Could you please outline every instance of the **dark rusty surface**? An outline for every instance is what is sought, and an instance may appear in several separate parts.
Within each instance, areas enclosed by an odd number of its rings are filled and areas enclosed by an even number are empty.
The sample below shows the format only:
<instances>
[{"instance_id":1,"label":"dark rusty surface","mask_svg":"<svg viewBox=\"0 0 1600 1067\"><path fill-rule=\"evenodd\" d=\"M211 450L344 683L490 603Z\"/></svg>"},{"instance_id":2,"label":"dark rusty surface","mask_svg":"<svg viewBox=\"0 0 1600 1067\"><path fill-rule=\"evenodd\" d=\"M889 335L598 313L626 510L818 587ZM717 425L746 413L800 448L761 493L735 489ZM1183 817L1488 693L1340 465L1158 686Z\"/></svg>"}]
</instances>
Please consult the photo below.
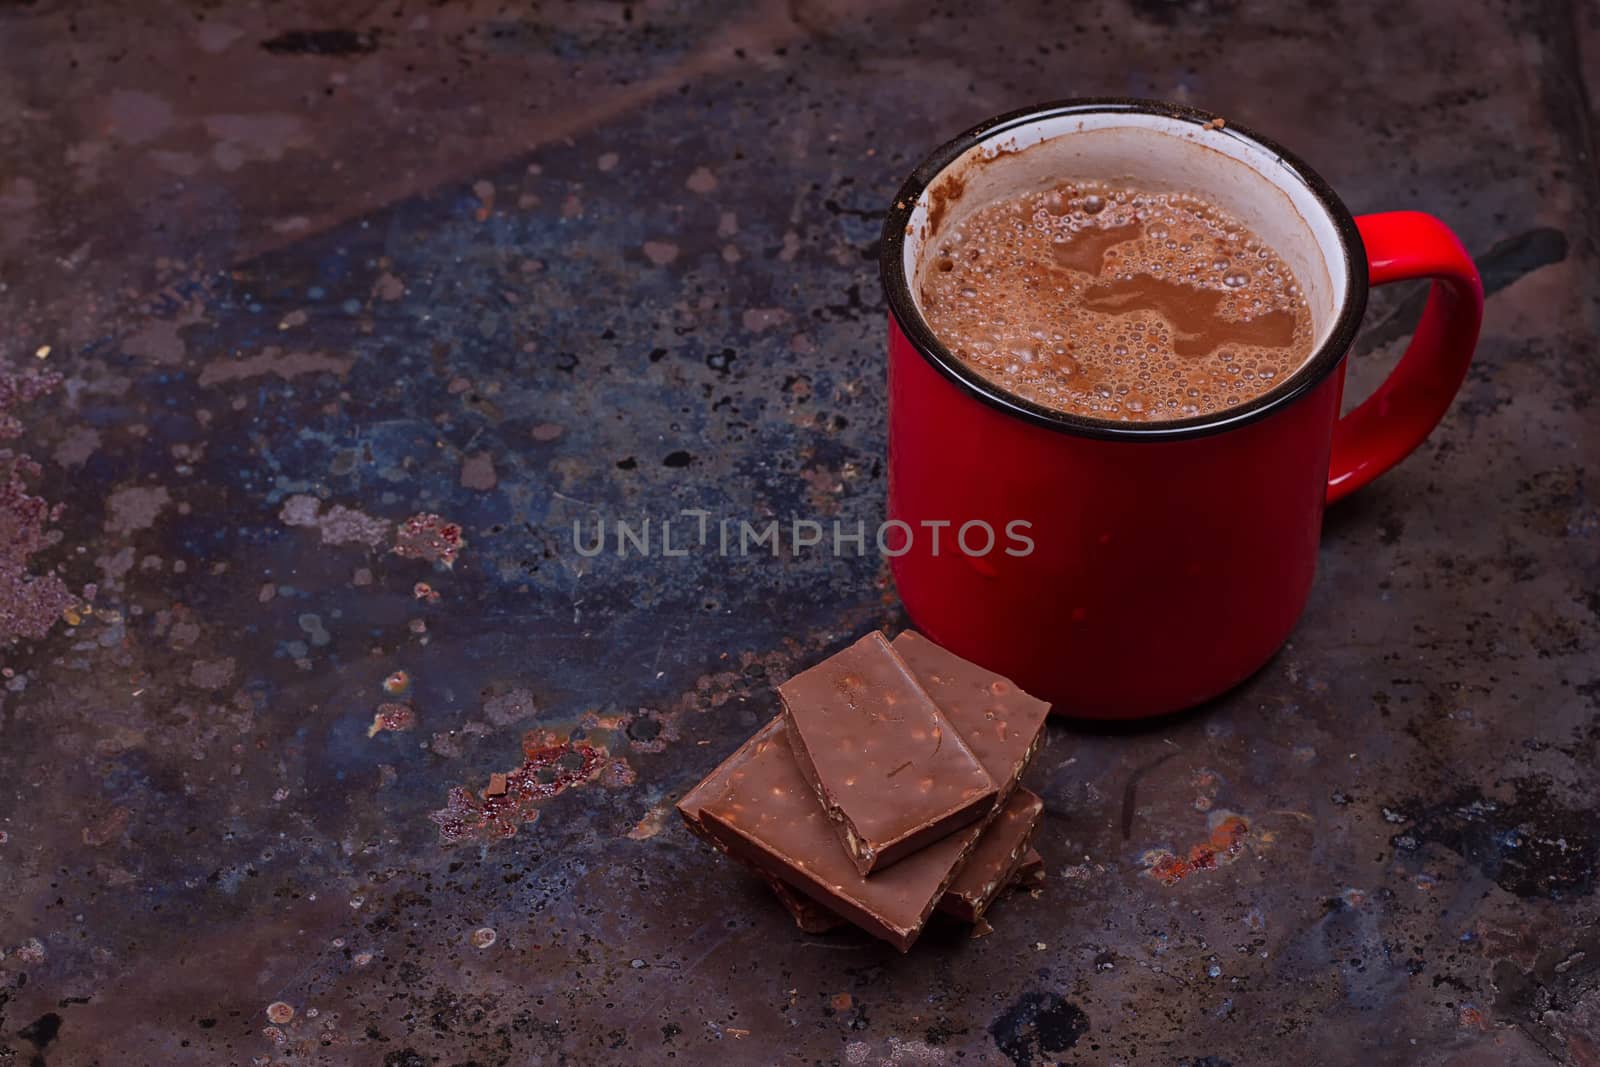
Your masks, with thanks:
<instances>
[{"instance_id":1,"label":"dark rusty surface","mask_svg":"<svg viewBox=\"0 0 1600 1067\"><path fill-rule=\"evenodd\" d=\"M1598 207L1589 74L1600 43L1593 6L1404 0L1338 8L1209 0L1017 5L979 15L920 4L556 4L101 4L0 3L0 311L11 372L54 371L63 382L12 409L46 509L9 490L0 605L11 644L0 696L0 1065L585 1063L1592 1064L1600 1061L1600 934L1595 927L1600 659L1600 505L1594 492ZM1330 516L1314 598L1289 648L1245 687L1204 711L1135 731L1054 729L1030 781L1048 800L1043 897L1004 901L988 938L936 930L908 958L850 936L801 936L756 885L663 817L669 803L774 710L771 682L897 613L875 561L579 558L570 522L701 507L719 515L880 517L883 489L882 311L873 261L878 212L918 155L983 116L1038 99L1109 93L1186 99L1290 142L1360 210L1417 206L1458 226L1493 288L1479 360L1448 421L1412 459ZM1415 308L1393 291L1375 301L1356 382L1376 380Z\"/></svg>"}]
</instances>

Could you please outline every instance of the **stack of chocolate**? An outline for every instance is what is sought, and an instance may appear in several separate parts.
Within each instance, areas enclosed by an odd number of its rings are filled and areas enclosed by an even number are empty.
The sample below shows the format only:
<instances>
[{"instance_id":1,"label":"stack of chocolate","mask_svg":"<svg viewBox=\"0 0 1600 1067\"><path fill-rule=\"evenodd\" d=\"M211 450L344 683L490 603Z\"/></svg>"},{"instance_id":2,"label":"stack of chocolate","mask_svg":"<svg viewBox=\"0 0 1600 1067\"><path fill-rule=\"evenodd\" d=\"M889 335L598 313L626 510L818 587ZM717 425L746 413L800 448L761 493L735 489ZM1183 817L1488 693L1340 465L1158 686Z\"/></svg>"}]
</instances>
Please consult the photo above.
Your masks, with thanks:
<instances>
[{"instance_id":1,"label":"stack of chocolate","mask_svg":"<svg viewBox=\"0 0 1600 1067\"><path fill-rule=\"evenodd\" d=\"M1039 797L1017 785L1043 737L1048 706L994 674L907 630L890 643L876 632L777 687L784 709L678 802L678 810L695 834L761 873L803 930L821 933L847 921L905 951L915 942L935 908L976 924L1003 888L1040 878L1043 864L1030 845L1044 808Z\"/></svg>"}]
</instances>

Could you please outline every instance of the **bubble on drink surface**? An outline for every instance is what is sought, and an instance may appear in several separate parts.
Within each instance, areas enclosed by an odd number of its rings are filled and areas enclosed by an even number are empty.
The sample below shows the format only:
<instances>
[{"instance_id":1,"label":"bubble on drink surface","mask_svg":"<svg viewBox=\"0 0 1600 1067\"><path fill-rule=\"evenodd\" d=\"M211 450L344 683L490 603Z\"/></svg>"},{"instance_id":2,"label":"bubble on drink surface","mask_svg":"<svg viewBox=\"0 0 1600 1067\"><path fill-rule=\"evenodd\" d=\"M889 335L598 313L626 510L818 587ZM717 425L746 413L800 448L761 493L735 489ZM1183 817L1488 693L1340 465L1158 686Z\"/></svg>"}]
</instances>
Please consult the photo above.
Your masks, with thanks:
<instances>
[{"instance_id":1,"label":"bubble on drink surface","mask_svg":"<svg viewBox=\"0 0 1600 1067\"><path fill-rule=\"evenodd\" d=\"M1249 274L1242 271L1232 271L1224 276L1223 280L1224 284L1230 288L1241 288L1247 285L1250 280Z\"/></svg>"},{"instance_id":2,"label":"bubble on drink surface","mask_svg":"<svg viewBox=\"0 0 1600 1067\"><path fill-rule=\"evenodd\" d=\"M1088 194L1082 199L1081 206L1084 213L1091 215L1097 215L1105 209L1107 202L1102 196L1095 194Z\"/></svg>"}]
</instances>

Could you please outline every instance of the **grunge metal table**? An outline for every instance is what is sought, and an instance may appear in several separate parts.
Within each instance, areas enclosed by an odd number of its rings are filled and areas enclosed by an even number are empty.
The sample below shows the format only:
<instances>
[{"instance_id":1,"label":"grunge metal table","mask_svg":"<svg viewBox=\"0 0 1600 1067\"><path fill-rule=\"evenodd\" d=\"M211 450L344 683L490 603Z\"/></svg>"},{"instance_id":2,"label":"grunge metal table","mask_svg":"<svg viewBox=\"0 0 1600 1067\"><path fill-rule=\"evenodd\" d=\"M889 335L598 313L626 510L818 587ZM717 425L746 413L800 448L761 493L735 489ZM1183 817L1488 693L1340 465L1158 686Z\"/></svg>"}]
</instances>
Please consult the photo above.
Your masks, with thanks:
<instances>
[{"instance_id":1,"label":"grunge metal table","mask_svg":"<svg viewBox=\"0 0 1600 1067\"><path fill-rule=\"evenodd\" d=\"M63 1065L687 1063L1535 1064L1600 1062L1600 935L1595 930L1600 663L1600 511L1595 497L1598 183L1592 111L1598 16L1585 4L1120 2L965 9L929 4L440 4L36 3L0 4L0 290L12 449L38 461L38 476L6 490L0 753L0 1063ZM773 683L874 626L903 621L876 556L581 555L574 521L815 516L877 523L883 508L883 316L874 255L882 208L917 157L983 116L1040 100L1095 93L1163 97L1202 105L1290 143L1361 211L1417 207L1447 218L1479 258L1491 294L1479 359L1447 422L1411 460L1330 514L1313 600L1289 647L1237 693L1192 714L1124 731L1055 724L1029 784L1047 799L1042 897L1007 899L984 939L945 926L905 957L864 939L802 936L757 885L684 833L670 802L774 711ZM1417 312L1416 293L1386 291L1371 312L1353 389L1376 382ZM489 804L494 775L535 776L534 799Z\"/></svg>"}]
</instances>

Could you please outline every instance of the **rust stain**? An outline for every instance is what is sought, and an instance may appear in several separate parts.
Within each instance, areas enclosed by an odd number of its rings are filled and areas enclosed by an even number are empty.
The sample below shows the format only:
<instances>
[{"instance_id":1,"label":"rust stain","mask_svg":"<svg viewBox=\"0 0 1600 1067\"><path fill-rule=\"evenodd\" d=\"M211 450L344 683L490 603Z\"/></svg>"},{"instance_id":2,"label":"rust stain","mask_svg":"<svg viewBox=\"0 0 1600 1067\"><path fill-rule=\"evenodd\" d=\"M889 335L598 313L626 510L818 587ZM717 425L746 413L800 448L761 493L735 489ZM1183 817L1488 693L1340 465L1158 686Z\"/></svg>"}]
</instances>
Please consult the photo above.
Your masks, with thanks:
<instances>
[{"instance_id":1,"label":"rust stain","mask_svg":"<svg viewBox=\"0 0 1600 1067\"><path fill-rule=\"evenodd\" d=\"M504 782L494 779L491 786L504 791L493 795L487 789L481 797L462 785L451 788L444 808L428 816L439 828L441 837L449 843L472 839L491 841L512 837L521 825L538 819L540 803L573 787L595 781L613 761L605 747L560 739L544 731L532 731L523 738L524 761L522 765L504 774Z\"/></svg>"},{"instance_id":2,"label":"rust stain","mask_svg":"<svg viewBox=\"0 0 1600 1067\"><path fill-rule=\"evenodd\" d=\"M451 522L436 514L420 513L405 520L397 532L393 552L404 558L422 559L452 568L459 553L467 544L459 524Z\"/></svg>"},{"instance_id":3,"label":"rust stain","mask_svg":"<svg viewBox=\"0 0 1600 1067\"><path fill-rule=\"evenodd\" d=\"M647 840L656 836L664 828L669 808L663 805L656 805L650 809L626 835L628 839L638 841Z\"/></svg>"},{"instance_id":4,"label":"rust stain","mask_svg":"<svg viewBox=\"0 0 1600 1067\"><path fill-rule=\"evenodd\" d=\"M126 807L118 806L102 817L85 825L81 832L83 842L93 847L99 847L121 838L126 831L130 821L131 811Z\"/></svg>"},{"instance_id":5,"label":"rust stain","mask_svg":"<svg viewBox=\"0 0 1600 1067\"><path fill-rule=\"evenodd\" d=\"M417 722L416 714L410 705L402 703L384 703L379 706L367 734L369 738L374 737L380 732L402 732L414 729Z\"/></svg>"},{"instance_id":6,"label":"rust stain","mask_svg":"<svg viewBox=\"0 0 1600 1067\"><path fill-rule=\"evenodd\" d=\"M202 368L198 377L201 387L273 375L285 380L309 373L331 373L341 377L346 375L353 363L353 359L319 352L284 352L276 346L268 346L257 355L241 359L220 359L212 361Z\"/></svg>"},{"instance_id":7,"label":"rust stain","mask_svg":"<svg viewBox=\"0 0 1600 1067\"><path fill-rule=\"evenodd\" d=\"M1211 821L1211 829L1208 839L1193 845L1183 857L1164 849L1151 850L1144 855L1146 873L1164 885L1171 886L1197 871L1214 869L1234 861L1243 852L1243 839L1248 835L1250 828L1246 819L1239 815L1218 811Z\"/></svg>"},{"instance_id":8,"label":"rust stain","mask_svg":"<svg viewBox=\"0 0 1600 1067\"><path fill-rule=\"evenodd\" d=\"M32 572L32 558L49 544L48 526L60 517L62 507L28 491L28 480L40 476L41 468L28 454L8 451L0 455L0 516L4 516L5 535L0 546L0 645L7 645L19 637L41 639L60 618L69 618L68 612L86 607L57 574ZM55 389L61 382L59 374L21 374L0 373L0 441L15 438L22 434L22 424L12 409L26 406Z\"/></svg>"}]
</instances>

